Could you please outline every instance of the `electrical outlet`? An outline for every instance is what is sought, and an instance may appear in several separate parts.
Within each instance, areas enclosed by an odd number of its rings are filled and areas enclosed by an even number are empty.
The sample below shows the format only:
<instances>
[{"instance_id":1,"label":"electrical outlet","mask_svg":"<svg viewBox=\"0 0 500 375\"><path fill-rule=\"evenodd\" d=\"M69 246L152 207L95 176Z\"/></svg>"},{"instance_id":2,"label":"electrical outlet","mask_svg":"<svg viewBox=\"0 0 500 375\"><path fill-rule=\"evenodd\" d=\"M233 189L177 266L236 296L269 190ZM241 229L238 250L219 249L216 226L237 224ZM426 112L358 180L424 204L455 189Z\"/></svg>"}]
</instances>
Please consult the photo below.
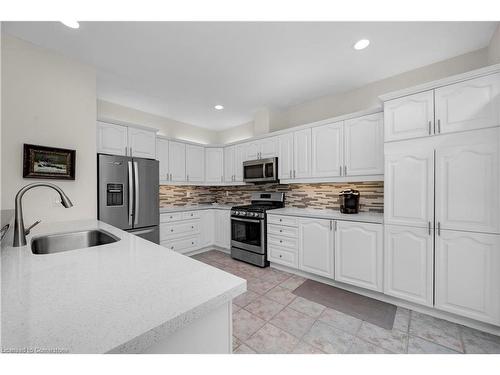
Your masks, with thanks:
<instances>
[{"instance_id":1,"label":"electrical outlet","mask_svg":"<svg viewBox=\"0 0 500 375\"><path fill-rule=\"evenodd\" d=\"M224 192L226 193L226 197L229 197L229 191Z\"/></svg>"},{"instance_id":2,"label":"electrical outlet","mask_svg":"<svg viewBox=\"0 0 500 375\"><path fill-rule=\"evenodd\" d=\"M189 198L191 197L191 192L189 191L186 192L186 197Z\"/></svg>"}]
</instances>

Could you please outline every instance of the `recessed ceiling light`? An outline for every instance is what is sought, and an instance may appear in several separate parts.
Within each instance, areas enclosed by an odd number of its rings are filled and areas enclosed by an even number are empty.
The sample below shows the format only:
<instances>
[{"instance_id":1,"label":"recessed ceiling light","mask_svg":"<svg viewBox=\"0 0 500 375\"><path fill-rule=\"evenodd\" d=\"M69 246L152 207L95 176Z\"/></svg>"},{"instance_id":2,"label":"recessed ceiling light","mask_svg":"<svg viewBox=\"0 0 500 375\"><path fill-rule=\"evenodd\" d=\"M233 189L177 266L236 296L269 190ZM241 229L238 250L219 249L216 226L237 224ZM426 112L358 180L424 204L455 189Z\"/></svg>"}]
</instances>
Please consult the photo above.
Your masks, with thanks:
<instances>
[{"instance_id":1,"label":"recessed ceiling light","mask_svg":"<svg viewBox=\"0 0 500 375\"><path fill-rule=\"evenodd\" d=\"M79 28L79 22L77 21L61 21L61 23L70 28L77 29Z\"/></svg>"},{"instance_id":2,"label":"recessed ceiling light","mask_svg":"<svg viewBox=\"0 0 500 375\"><path fill-rule=\"evenodd\" d=\"M213 107L217 110L223 110L224 108L224 106L222 105L216 105Z\"/></svg>"},{"instance_id":3,"label":"recessed ceiling light","mask_svg":"<svg viewBox=\"0 0 500 375\"><path fill-rule=\"evenodd\" d=\"M368 39L361 39L354 44L353 48L356 50L360 50L364 49L369 46L370 42Z\"/></svg>"}]
</instances>

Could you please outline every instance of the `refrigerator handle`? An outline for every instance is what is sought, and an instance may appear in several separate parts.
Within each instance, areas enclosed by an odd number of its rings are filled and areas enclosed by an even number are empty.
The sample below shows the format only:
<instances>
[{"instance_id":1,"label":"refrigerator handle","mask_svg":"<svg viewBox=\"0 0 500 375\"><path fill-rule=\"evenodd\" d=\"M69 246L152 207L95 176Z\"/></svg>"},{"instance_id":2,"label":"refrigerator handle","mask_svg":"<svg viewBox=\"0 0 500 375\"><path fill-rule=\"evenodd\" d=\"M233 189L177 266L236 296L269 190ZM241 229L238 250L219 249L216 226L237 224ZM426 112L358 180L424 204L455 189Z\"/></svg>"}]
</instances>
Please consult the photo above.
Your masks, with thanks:
<instances>
[{"instance_id":1,"label":"refrigerator handle","mask_svg":"<svg viewBox=\"0 0 500 375\"><path fill-rule=\"evenodd\" d=\"M128 198L129 202L128 209L129 209L128 216L129 216L128 220L129 226L132 226L133 222L132 223L133 217L133 207L134 197L133 193L134 189L133 184L133 179L132 162L128 160L128 193L129 197Z\"/></svg>"},{"instance_id":2,"label":"refrigerator handle","mask_svg":"<svg viewBox=\"0 0 500 375\"><path fill-rule=\"evenodd\" d=\"M139 206L139 182L138 163L135 161L133 162L134 166L134 217L134 225L138 225L138 215L140 207Z\"/></svg>"}]
</instances>

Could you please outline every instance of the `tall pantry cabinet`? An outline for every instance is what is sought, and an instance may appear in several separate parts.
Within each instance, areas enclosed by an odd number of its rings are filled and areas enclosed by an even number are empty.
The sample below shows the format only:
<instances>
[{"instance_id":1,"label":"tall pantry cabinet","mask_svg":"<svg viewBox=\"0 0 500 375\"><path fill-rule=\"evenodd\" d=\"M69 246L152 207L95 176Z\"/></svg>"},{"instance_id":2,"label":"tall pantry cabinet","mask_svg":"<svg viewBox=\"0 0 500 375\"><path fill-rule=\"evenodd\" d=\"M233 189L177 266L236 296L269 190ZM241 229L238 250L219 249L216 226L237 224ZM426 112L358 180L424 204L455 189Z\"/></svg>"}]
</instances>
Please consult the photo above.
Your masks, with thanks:
<instances>
[{"instance_id":1,"label":"tall pantry cabinet","mask_svg":"<svg viewBox=\"0 0 500 375\"><path fill-rule=\"evenodd\" d=\"M384 255L384 292L389 295L492 324L500 324L500 124L500 72L435 88L427 91L392 99L384 103L385 152Z\"/></svg>"}]
</instances>

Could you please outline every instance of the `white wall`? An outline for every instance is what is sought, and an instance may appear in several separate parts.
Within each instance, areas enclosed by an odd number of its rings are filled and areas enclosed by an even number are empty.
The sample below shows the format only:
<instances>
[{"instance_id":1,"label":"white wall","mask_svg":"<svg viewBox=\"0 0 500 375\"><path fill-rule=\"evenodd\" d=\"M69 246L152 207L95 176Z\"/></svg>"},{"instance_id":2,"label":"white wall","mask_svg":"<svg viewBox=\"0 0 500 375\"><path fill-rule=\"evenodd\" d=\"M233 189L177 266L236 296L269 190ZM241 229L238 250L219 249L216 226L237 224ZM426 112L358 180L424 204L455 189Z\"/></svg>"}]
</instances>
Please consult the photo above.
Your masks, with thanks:
<instances>
[{"instance_id":1,"label":"white wall","mask_svg":"<svg viewBox=\"0 0 500 375\"><path fill-rule=\"evenodd\" d=\"M97 118L100 120L112 120L152 127L160 130L159 134L164 136L202 143L218 143L217 132L156 115L102 100L97 100Z\"/></svg>"},{"instance_id":2,"label":"white wall","mask_svg":"<svg viewBox=\"0 0 500 375\"><path fill-rule=\"evenodd\" d=\"M497 27L497 28L490 41L490 43L488 49L488 60L489 64L493 64L500 63L500 23Z\"/></svg>"},{"instance_id":3,"label":"white wall","mask_svg":"<svg viewBox=\"0 0 500 375\"><path fill-rule=\"evenodd\" d=\"M4 34L2 41L2 162L1 166L2 182L2 208L13 208L15 194L22 186L38 180L22 179L22 163L23 143L28 143L72 149L76 149L76 181L52 181L61 187L72 200L74 207L67 209L53 202L59 195L48 188L38 188L27 192L24 198L25 224L31 224L36 218L46 222L84 218L96 218L97 193L96 158L96 77L94 69L90 67L24 41Z\"/></svg>"}]
</instances>

